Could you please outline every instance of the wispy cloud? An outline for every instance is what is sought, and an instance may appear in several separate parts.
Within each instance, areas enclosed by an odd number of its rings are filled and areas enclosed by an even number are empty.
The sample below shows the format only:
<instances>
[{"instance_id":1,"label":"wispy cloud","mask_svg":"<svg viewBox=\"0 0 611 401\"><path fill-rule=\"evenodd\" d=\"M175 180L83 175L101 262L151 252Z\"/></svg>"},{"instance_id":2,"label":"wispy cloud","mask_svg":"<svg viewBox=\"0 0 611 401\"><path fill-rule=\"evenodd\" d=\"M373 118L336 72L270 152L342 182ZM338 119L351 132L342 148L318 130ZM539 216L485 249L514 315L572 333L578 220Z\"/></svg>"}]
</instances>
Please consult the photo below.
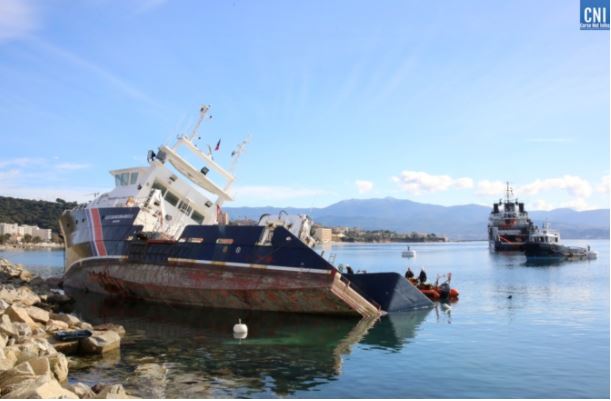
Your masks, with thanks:
<instances>
[{"instance_id":1,"label":"wispy cloud","mask_svg":"<svg viewBox=\"0 0 611 401\"><path fill-rule=\"evenodd\" d=\"M127 81L112 72L108 69L102 66L92 62L68 50L54 45L40 38L30 37L29 42L35 45L44 51L62 60L82 69L91 74L107 82L109 85L130 98L140 101L156 108L162 108L158 103L143 92Z\"/></svg>"},{"instance_id":2,"label":"wispy cloud","mask_svg":"<svg viewBox=\"0 0 611 401\"><path fill-rule=\"evenodd\" d=\"M5 160L0 160L0 168L3 168L11 166L20 167L27 167L41 164L45 162L44 158L19 157Z\"/></svg>"},{"instance_id":3,"label":"wispy cloud","mask_svg":"<svg viewBox=\"0 0 611 401\"><path fill-rule=\"evenodd\" d=\"M529 195L533 195L543 191L557 189L565 190L572 196L580 198L588 198L592 193L592 186L588 181L580 177L575 176L566 175L562 177L545 179L539 179L533 182L518 188L518 191L522 194Z\"/></svg>"},{"instance_id":4,"label":"wispy cloud","mask_svg":"<svg viewBox=\"0 0 611 401\"><path fill-rule=\"evenodd\" d=\"M24 0L2 0L0 3L0 42L18 39L25 37L34 32L37 27L39 22L38 13L30 1Z\"/></svg>"},{"instance_id":5,"label":"wispy cloud","mask_svg":"<svg viewBox=\"0 0 611 401\"><path fill-rule=\"evenodd\" d=\"M530 209L533 210L537 210L548 211L554 209L554 206L546 201L542 199L538 199L531 205Z\"/></svg>"},{"instance_id":6,"label":"wispy cloud","mask_svg":"<svg viewBox=\"0 0 611 401\"><path fill-rule=\"evenodd\" d=\"M90 164L80 163L61 163L56 165L55 164L55 168L59 170L80 170L90 168L91 166Z\"/></svg>"},{"instance_id":7,"label":"wispy cloud","mask_svg":"<svg viewBox=\"0 0 611 401\"><path fill-rule=\"evenodd\" d=\"M506 183L498 180L493 181L487 180L479 180L477 186L476 195L491 196L496 196L504 194L506 189Z\"/></svg>"},{"instance_id":8,"label":"wispy cloud","mask_svg":"<svg viewBox=\"0 0 611 401\"><path fill-rule=\"evenodd\" d=\"M467 177L457 178L453 178L447 175L432 175L425 172L413 171L404 170L398 177L392 177L392 180L400 186L405 191L417 195L428 192L434 192L445 191L452 188L461 189L474 188L474 183L472 179Z\"/></svg>"},{"instance_id":9,"label":"wispy cloud","mask_svg":"<svg viewBox=\"0 0 611 401\"><path fill-rule=\"evenodd\" d=\"M369 192L372 190L374 185L373 182L365 180L357 180L356 179L355 184L359 193L362 194Z\"/></svg>"}]
</instances>

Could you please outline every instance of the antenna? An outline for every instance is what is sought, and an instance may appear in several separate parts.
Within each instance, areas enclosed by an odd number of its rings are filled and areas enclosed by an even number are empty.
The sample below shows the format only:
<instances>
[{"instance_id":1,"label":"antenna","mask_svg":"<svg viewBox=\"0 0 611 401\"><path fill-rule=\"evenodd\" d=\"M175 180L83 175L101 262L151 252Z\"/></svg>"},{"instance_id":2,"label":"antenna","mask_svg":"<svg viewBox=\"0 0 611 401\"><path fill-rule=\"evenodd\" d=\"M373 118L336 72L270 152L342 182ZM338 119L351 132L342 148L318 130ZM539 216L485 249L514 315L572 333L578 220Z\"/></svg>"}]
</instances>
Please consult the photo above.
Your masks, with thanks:
<instances>
[{"instance_id":1,"label":"antenna","mask_svg":"<svg viewBox=\"0 0 611 401\"><path fill-rule=\"evenodd\" d=\"M206 115L209 110L210 106L208 105L202 105L200 109L200 115L198 120L193 129L191 135L187 138L192 142L194 141L193 140L197 134L197 133L202 122L206 116Z\"/></svg>"},{"instance_id":2,"label":"antenna","mask_svg":"<svg viewBox=\"0 0 611 401\"><path fill-rule=\"evenodd\" d=\"M242 142L238 144L236 148L231 154L232 160L231 165L229 169L232 173L235 169L237 162L244 151L245 146L249 143L251 139L251 135L249 134Z\"/></svg>"},{"instance_id":3,"label":"antenna","mask_svg":"<svg viewBox=\"0 0 611 401\"><path fill-rule=\"evenodd\" d=\"M506 184L507 185L506 190L506 200L508 204L510 200L510 199L513 195L513 191L510 185L509 181L507 181Z\"/></svg>"}]
</instances>

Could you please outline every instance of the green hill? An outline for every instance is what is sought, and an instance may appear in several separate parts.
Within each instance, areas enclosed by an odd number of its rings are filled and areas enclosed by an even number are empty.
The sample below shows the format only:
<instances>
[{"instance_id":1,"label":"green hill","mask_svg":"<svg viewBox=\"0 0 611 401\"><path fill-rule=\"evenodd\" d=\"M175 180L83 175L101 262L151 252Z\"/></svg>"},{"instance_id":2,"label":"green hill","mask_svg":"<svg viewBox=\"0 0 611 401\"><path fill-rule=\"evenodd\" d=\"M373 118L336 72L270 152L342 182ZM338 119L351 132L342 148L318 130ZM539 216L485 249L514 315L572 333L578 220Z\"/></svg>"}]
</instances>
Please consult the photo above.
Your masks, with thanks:
<instances>
[{"instance_id":1,"label":"green hill","mask_svg":"<svg viewBox=\"0 0 611 401\"><path fill-rule=\"evenodd\" d=\"M39 200L31 200L0 196L0 223L14 223L32 225L36 225L42 228L51 228L55 233L59 233L58 221L59 217L64 210L73 208L77 206L77 202L67 202L58 198L55 202L51 202Z\"/></svg>"}]
</instances>

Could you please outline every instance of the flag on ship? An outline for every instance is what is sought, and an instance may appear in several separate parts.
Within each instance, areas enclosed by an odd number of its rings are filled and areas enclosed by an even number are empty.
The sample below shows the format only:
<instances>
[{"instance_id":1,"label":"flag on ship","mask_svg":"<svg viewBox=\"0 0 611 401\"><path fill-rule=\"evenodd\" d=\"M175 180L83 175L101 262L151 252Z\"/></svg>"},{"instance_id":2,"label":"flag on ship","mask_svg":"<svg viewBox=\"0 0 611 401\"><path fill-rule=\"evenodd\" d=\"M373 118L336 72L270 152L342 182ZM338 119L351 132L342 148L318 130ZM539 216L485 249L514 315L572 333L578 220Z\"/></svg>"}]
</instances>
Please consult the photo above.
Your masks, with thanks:
<instances>
[{"instance_id":1,"label":"flag on ship","mask_svg":"<svg viewBox=\"0 0 611 401\"><path fill-rule=\"evenodd\" d=\"M221 150L220 149L221 139L219 139L216 145L214 150L217 151Z\"/></svg>"}]
</instances>

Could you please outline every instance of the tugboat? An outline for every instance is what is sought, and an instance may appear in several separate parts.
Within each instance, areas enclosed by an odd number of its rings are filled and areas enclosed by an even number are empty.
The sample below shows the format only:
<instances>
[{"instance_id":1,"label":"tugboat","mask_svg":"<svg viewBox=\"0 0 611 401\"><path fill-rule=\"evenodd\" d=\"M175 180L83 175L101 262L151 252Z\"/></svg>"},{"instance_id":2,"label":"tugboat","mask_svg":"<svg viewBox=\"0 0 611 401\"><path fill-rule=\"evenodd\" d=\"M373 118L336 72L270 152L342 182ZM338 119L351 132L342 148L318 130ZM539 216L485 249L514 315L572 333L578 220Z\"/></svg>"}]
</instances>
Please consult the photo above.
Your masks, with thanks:
<instances>
[{"instance_id":1,"label":"tugboat","mask_svg":"<svg viewBox=\"0 0 611 401\"><path fill-rule=\"evenodd\" d=\"M495 252L504 251L523 251L526 242L533 229L533 224L524 208L524 203L519 202L513 195L513 191L507 182L506 197L505 199L493 204L493 209L489 215L488 232L489 246L490 250Z\"/></svg>"},{"instance_id":2,"label":"tugboat","mask_svg":"<svg viewBox=\"0 0 611 401\"><path fill-rule=\"evenodd\" d=\"M191 134L179 136L174 146L160 146L157 152L148 151L148 166L110 171L115 181L115 188L86 204L63 212L59 223L65 246L64 288L165 303L209 307L376 317L384 313L432 306L431 302L397 273L368 274L359 278L360 286L312 249L314 242L310 235L311 222L307 216L264 216L257 225L231 225L227 214L222 209L224 202L232 200L231 189L234 180L233 169L247 142L243 140L231 154L233 167L228 171L214 160L211 147L206 153L197 146L198 130L210 107L204 105L200 110L200 117ZM195 168L189 160L196 160L204 166Z\"/></svg>"},{"instance_id":3,"label":"tugboat","mask_svg":"<svg viewBox=\"0 0 611 401\"><path fill-rule=\"evenodd\" d=\"M550 229L546 222L542 228L536 227L530 236L528 241L525 245L524 252L527 259L527 264L536 264L575 260L589 260L597 258L597 253L589 248L567 246L560 244L560 236L559 232Z\"/></svg>"}]
</instances>

